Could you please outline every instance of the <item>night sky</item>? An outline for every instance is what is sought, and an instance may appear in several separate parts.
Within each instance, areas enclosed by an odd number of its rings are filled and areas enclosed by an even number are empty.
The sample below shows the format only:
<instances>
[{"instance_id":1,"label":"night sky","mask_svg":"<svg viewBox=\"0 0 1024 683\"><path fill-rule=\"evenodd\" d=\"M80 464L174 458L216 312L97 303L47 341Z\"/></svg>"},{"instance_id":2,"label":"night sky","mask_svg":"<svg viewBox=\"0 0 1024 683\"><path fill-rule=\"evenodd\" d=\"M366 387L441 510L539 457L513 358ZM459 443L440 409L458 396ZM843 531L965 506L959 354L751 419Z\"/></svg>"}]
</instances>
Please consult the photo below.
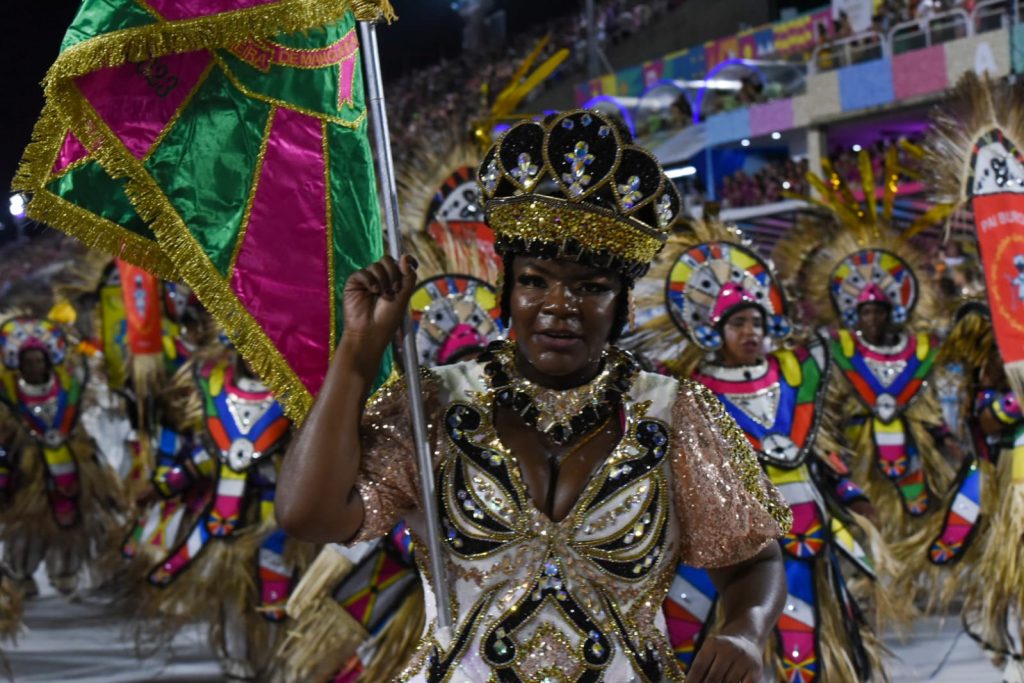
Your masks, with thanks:
<instances>
[{"instance_id":1,"label":"night sky","mask_svg":"<svg viewBox=\"0 0 1024 683\"><path fill-rule=\"evenodd\" d=\"M77 0L5 0L4 5L4 36L1 45L7 60L0 98L0 189L0 210L6 219L6 193L43 102L42 92L39 83L56 56L59 43L79 4ZM443 56L457 56L461 42L462 21L450 7L450 0L392 0L401 19L394 26L380 28L381 49L386 78L421 64L431 63ZM499 0L498 5L507 8L508 29L513 32L541 18L566 13L582 3L577 0Z\"/></svg>"}]
</instances>

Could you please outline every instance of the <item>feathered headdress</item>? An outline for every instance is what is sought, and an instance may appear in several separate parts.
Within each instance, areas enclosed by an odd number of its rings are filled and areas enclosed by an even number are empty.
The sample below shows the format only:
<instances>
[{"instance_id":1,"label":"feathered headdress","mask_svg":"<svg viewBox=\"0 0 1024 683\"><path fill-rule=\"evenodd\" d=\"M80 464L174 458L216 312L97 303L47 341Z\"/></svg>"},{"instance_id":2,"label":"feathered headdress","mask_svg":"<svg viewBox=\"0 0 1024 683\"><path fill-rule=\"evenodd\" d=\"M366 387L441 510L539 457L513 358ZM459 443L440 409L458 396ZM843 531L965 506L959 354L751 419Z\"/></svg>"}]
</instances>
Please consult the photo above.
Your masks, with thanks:
<instances>
[{"instance_id":1,"label":"feathered headdress","mask_svg":"<svg viewBox=\"0 0 1024 683\"><path fill-rule=\"evenodd\" d=\"M984 270L995 335L1011 384L1018 396L1024 396L1024 151L1024 98L1019 85L993 83L970 72L962 77L950 99L951 104L936 113L934 131L927 142L925 169L936 197L957 206L972 208Z\"/></svg>"},{"instance_id":2,"label":"feathered headdress","mask_svg":"<svg viewBox=\"0 0 1024 683\"><path fill-rule=\"evenodd\" d=\"M751 242L737 229L715 220L694 221L686 230L675 232L652 264L650 271L636 286L638 327L623 343L656 361L676 376L689 376L705 352L717 350L722 342L718 326L732 311L749 306L760 308L764 314L769 335L782 341L792 332L785 298L769 263L757 254Z\"/></svg>"},{"instance_id":3,"label":"feathered headdress","mask_svg":"<svg viewBox=\"0 0 1024 683\"><path fill-rule=\"evenodd\" d=\"M823 227L834 235L830 242L820 247L814 258L809 260L806 273L807 291L820 298L827 292L833 306L819 311L819 322L825 324L840 323L849 327L856 323L858 306L869 301L879 301L891 304L895 323L908 323L915 311L928 320L936 307L930 285L917 280L923 266L923 257L910 243L911 239L925 229L945 219L953 209L949 204L937 204L923 214L902 234L893 231L893 209L900 176L907 171L899 165L896 148L887 151L884 167L882 203L878 203L876 179L869 155L863 150L859 155L859 169L865 202L859 201L848 184L826 158L822 160L827 180L809 172L808 179L821 196L808 200L829 212L836 225Z\"/></svg>"}]
</instances>

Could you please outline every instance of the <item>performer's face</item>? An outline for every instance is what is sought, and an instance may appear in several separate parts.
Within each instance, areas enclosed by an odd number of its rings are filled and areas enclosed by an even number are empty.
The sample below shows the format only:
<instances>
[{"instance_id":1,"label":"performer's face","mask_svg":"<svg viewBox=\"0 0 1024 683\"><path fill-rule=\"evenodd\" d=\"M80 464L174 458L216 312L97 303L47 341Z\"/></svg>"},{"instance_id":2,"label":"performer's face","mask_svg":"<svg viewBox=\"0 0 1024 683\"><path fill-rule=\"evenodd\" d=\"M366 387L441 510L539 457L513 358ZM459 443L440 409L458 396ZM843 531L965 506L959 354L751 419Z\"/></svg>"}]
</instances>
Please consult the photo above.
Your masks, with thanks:
<instances>
[{"instance_id":1,"label":"performer's face","mask_svg":"<svg viewBox=\"0 0 1024 683\"><path fill-rule=\"evenodd\" d=\"M729 366L740 366L756 364L762 360L764 353L764 337L765 323L763 313L755 307L747 307L736 311L728 315L722 323L723 346L721 352L721 358L724 365Z\"/></svg>"},{"instance_id":2,"label":"performer's face","mask_svg":"<svg viewBox=\"0 0 1024 683\"><path fill-rule=\"evenodd\" d=\"M46 354L40 349L26 349L21 355L19 368L22 378L29 384L43 384L50 378L50 365Z\"/></svg>"},{"instance_id":3,"label":"performer's face","mask_svg":"<svg viewBox=\"0 0 1024 683\"><path fill-rule=\"evenodd\" d=\"M858 318L857 329L868 343L879 345L884 344L889 331L891 317L890 312L890 307L883 303L869 302L861 305L858 309Z\"/></svg>"},{"instance_id":4,"label":"performer's face","mask_svg":"<svg viewBox=\"0 0 1024 683\"><path fill-rule=\"evenodd\" d=\"M608 342L614 325L617 298L624 293L620 276L610 272L572 262L525 257L514 258L509 313L517 341L519 368L528 379L555 388L568 388L588 381L599 370L601 354Z\"/></svg>"}]
</instances>

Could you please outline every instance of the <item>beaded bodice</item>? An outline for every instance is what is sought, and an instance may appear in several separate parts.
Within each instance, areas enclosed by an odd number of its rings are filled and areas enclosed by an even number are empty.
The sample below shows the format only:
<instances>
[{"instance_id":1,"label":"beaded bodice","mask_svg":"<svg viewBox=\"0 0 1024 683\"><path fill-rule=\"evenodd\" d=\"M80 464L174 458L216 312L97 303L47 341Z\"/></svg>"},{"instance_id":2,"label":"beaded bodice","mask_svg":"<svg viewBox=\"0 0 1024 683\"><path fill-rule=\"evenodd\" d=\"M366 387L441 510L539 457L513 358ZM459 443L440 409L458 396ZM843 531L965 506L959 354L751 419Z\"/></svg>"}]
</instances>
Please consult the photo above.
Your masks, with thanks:
<instances>
[{"instance_id":1,"label":"beaded bodice","mask_svg":"<svg viewBox=\"0 0 1024 683\"><path fill-rule=\"evenodd\" d=\"M638 373L622 402L623 436L562 521L554 522L534 506L513 453L502 442L493 425L494 397L478 363L432 369L426 383L436 391L425 399L432 412L436 485L454 626L449 632L430 627L404 681L661 681L682 679L665 637L661 606L680 556L697 565L719 565L747 558L775 536L789 511L765 481L742 433L708 392L695 385L648 373ZM403 507L414 534L425 524L409 482L406 417L393 414L398 396L386 389L364 416L363 470L358 484L366 512L361 537L373 535ZM429 625L433 600L425 547L420 543L418 560L424 573Z\"/></svg>"}]
</instances>

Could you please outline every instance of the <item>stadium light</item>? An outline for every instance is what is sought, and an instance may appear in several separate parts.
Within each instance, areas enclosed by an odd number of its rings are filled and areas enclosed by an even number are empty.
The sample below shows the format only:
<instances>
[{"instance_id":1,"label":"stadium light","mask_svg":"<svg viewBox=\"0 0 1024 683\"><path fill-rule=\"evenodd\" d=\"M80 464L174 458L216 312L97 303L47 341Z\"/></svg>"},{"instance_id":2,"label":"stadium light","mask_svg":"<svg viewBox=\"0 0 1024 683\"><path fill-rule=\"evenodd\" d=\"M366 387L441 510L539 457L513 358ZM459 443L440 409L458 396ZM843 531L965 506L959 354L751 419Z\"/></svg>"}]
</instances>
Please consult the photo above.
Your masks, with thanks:
<instances>
[{"instance_id":1,"label":"stadium light","mask_svg":"<svg viewBox=\"0 0 1024 683\"><path fill-rule=\"evenodd\" d=\"M752 142L748 139L743 139L740 143L742 147L749 147L751 143Z\"/></svg>"},{"instance_id":2,"label":"stadium light","mask_svg":"<svg viewBox=\"0 0 1024 683\"><path fill-rule=\"evenodd\" d=\"M670 179L674 179L691 176L697 174L697 170L693 165L665 170L665 175Z\"/></svg>"},{"instance_id":3,"label":"stadium light","mask_svg":"<svg viewBox=\"0 0 1024 683\"><path fill-rule=\"evenodd\" d=\"M23 194L11 194L9 201L9 211L12 216L16 218L22 218L25 214L25 199Z\"/></svg>"},{"instance_id":4,"label":"stadium light","mask_svg":"<svg viewBox=\"0 0 1024 683\"><path fill-rule=\"evenodd\" d=\"M774 140L780 140L782 136L781 132L776 131L776 132L771 133L771 138Z\"/></svg>"},{"instance_id":5,"label":"stadium light","mask_svg":"<svg viewBox=\"0 0 1024 683\"><path fill-rule=\"evenodd\" d=\"M862 146L858 144L854 144L852 147L852 151L856 153L858 153L862 150Z\"/></svg>"}]
</instances>

